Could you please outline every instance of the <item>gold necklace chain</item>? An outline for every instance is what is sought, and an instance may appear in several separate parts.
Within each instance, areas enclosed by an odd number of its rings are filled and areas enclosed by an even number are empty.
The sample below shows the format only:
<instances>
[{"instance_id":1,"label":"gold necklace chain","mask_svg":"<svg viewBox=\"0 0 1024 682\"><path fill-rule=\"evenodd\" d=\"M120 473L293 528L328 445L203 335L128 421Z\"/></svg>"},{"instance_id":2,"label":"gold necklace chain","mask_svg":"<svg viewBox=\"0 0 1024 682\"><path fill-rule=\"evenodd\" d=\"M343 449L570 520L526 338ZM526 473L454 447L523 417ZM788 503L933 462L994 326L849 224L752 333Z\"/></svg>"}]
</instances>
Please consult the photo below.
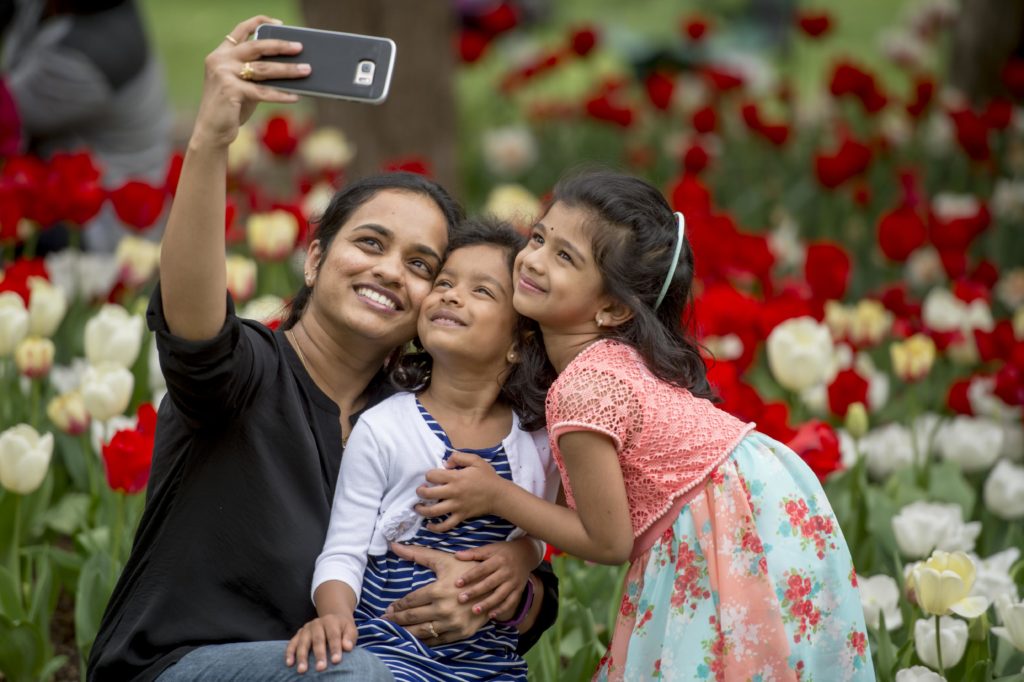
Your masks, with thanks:
<instances>
[{"instance_id":1,"label":"gold necklace chain","mask_svg":"<svg viewBox=\"0 0 1024 682\"><path fill-rule=\"evenodd\" d=\"M312 379L312 371L306 359L299 343L292 329L289 329L284 332L290 341L307 373ZM342 431L341 440L343 449L347 445L348 436Z\"/></svg>"}]
</instances>

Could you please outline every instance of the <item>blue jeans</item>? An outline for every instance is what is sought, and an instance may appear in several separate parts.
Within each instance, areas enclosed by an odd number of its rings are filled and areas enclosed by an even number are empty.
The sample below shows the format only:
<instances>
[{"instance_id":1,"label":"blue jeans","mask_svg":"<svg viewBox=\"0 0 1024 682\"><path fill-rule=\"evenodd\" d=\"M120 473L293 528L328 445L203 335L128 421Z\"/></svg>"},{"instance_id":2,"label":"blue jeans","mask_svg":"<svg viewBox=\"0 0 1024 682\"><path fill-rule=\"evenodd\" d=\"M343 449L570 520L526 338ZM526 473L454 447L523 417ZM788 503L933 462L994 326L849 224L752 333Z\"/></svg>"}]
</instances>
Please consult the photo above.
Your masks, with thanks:
<instances>
[{"instance_id":1,"label":"blue jeans","mask_svg":"<svg viewBox=\"0 0 1024 682\"><path fill-rule=\"evenodd\" d=\"M295 667L287 667L284 662L287 641L246 642L204 646L191 651L157 678L157 682L192 682L198 680L213 682L251 681L266 682L295 682L305 680L334 680L352 682L394 682L394 678L388 668L373 654L357 647L353 651L345 653L341 663L337 665L329 664L325 671L319 672L315 671L315 660L311 654L308 671L303 674L298 674Z\"/></svg>"}]
</instances>

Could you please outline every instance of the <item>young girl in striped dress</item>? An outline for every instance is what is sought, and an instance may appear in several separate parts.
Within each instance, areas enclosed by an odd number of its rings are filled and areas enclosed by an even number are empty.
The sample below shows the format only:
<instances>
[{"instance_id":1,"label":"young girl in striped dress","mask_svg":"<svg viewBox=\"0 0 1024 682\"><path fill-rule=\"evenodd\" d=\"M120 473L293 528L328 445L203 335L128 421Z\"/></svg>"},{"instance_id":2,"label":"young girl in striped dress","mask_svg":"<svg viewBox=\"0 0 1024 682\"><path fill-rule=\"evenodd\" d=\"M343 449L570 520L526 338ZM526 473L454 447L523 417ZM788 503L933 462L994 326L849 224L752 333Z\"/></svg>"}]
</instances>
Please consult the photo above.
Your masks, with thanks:
<instances>
[{"instance_id":1,"label":"young girl in striped dress","mask_svg":"<svg viewBox=\"0 0 1024 682\"><path fill-rule=\"evenodd\" d=\"M502 482L483 461L461 453L450 459L446 485L420 491L424 497L438 501L432 513L451 513L440 529L481 513L494 513L575 556L612 565L631 560L614 635L595 678L620 680L837 681L874 679L852 558L816 475L788 448L714 406L702 359L685 320L693 281L693 256L686 241L684 220L649 183L619 174L599 171L568 178L557 185L552 206L534 228L529 244L516 260L515 309L539 323L547 354L558 376L547 397L546 412L552 450L560 470L568 508L559 507Z\"/></svg>"},{"instance_id":2,"label":"young girl in striped dress","mask_svg":"<svg viewBox=\"0 0 1024 682\"><path fill-rule=\"evenodd\" d=\"M413 508L421 500L415 491L428 470L442 466L455 448L477 455L504 479L534 494L554 499L558 478L539 414L546 390L532 381L533 370L523 366L521 352L532 343L537 347L528 357L542 357L542 350L528 329L532 324L513 310L511 269L515 255L527 241L508 225L495 220L466 221L452 236L447 259L422 307L418 323L419 339L427 354L407 355L393 374L397 383L414 391L399 393L365 412L353 429L343 457L326 541L314 571L313 594L319 617L299 630L287 647L286 662L304 672L310 646L328 651L335 663L356 644L378 656L398 680L526 680L526 664L516 652L520 617L508 613L506 621L492 620L469 638L452 642L430 622L425 643L387 618L388 605L436 579L432 571L390 551L389 542L405 542L453 553L523 536L513 524L492 515L474 518L440 533L427 529ZM537 542L536 564L541 560L541 544ZM529 581L525 594L532 594L533 583ZM316 668L327 668L322 658Z\"/></svg>"}]
</instances>

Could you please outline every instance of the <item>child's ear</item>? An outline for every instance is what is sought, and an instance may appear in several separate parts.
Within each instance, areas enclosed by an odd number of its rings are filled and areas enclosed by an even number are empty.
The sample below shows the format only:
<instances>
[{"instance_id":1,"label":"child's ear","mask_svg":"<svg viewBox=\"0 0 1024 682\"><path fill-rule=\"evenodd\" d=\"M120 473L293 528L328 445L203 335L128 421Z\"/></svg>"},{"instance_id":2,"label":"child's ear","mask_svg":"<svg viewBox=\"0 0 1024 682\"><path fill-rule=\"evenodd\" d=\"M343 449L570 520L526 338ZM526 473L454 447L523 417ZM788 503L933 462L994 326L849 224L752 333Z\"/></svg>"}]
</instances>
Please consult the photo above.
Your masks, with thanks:
<instances>
[{"instance_id":1,"label":"child's ear","mask_svg":"<svg viewBox=\"0 0 1024 682\"><path fill-rule=\"evenodd\" d=\"M633 310L615 298L606 302L599 310L597 316L601 321L599 326L606 328L617 327L631 320L634 316Z\"/></svg>"}]
</instances>

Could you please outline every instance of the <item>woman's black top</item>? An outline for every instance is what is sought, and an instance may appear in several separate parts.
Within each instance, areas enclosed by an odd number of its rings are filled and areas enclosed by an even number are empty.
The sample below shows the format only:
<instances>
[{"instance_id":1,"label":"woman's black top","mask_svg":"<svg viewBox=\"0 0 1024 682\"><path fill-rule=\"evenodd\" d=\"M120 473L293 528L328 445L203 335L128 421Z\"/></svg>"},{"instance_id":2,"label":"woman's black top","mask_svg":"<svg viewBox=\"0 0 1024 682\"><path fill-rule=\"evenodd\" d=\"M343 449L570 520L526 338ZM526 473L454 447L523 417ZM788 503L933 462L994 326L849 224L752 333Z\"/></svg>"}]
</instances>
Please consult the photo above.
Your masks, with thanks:
<instances>
[{"instance_id":1,"label":"woman's black top","mask_svg":"<svg viewBox=\"0 0 1024 682\"><path fill-rule=\"evenodd\" d=\"M339 407L315 385L282 332L237 317L230 301L223 329L212 339L194 343L171 335L164 320L159 286L153 295L147 315L149 327L154 331L168 392L159 409L153 460L145 507L129 559L111 597L89 657L88 680L151 680L195 647L212 644L289 639L299 627L317 615L309 595L314 563L323 546L342 452ZM549 569L539 573L546 585L543 621L522 639L530 647L556 616L557 582ZM366 389L367 408L393 392L383 374L377 375Z\"/></svg>"}]
</instances>

